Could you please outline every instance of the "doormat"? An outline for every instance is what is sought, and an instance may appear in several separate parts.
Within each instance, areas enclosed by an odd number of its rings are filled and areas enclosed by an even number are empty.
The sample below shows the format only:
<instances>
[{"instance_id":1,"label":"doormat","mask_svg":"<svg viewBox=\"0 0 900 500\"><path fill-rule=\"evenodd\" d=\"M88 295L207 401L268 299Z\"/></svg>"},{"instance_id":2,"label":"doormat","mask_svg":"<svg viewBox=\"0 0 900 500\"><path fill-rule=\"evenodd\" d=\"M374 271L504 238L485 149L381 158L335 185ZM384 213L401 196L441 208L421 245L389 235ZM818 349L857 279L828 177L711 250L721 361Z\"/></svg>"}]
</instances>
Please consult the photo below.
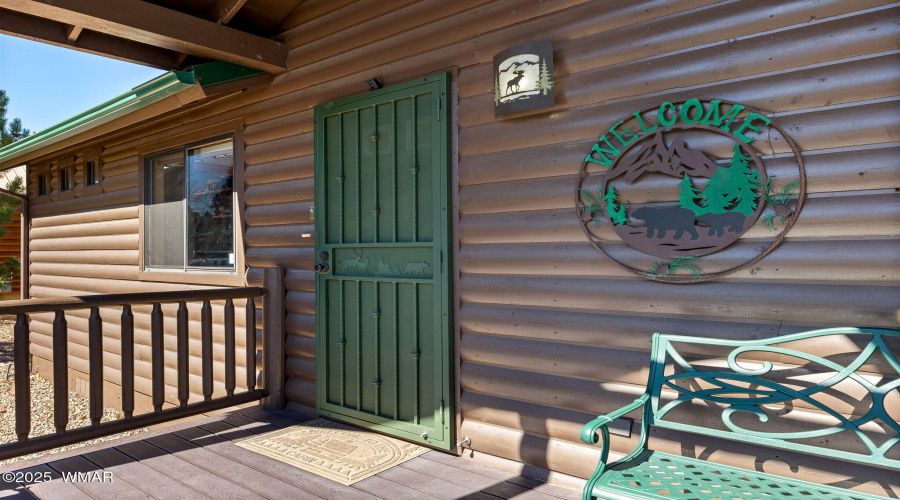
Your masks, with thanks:
<instances>
[{"instance_id":1,"label":"doormat","mask_svg":"<svg viewBox=\"0 0 900 500\"><path fill-rule=\"evenodd\" d=\"M297 425L257 436L235 443L239 446L345 485L350 485L427 452L428 448L328 420L319 418Z\"/></svg>"}]
</instances>

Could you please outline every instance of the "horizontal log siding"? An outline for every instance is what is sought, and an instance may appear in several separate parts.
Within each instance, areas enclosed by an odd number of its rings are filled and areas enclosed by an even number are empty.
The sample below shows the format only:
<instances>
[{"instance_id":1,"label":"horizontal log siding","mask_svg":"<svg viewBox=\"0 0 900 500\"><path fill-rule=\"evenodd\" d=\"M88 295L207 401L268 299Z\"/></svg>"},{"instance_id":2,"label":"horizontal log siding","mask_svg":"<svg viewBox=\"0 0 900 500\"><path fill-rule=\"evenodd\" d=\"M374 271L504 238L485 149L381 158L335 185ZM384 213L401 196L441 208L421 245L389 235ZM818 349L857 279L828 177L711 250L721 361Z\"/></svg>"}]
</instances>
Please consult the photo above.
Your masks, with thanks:
<instances>
[{"instance_id":1,"label":"horizontal log siding","mask_svg":"<svg viewBox=\"0 0 900 500\"><path fill-rule=\"evenodd\" d=\"M840 324L898 327L900 260L898 186L898 67L897 7L884 0L779 1L710 0L609 2L597 0L469 0L454 2L434 0L307 0L284 21L280 38L291 47L288 70L260 89L186 108L156 122L120 132L104 151L117 191L97 196L97 202L61 201L43 210L33 227L58 227L31 256L43 266L33 289L52 293L81 285L96 290L109 279L62 275L68 254L90 272L108 256L112 274L123 273L137 254L126 232L97 234L104 249L81 250L83 233L59 233L65 216L93 231L92 223L115 220L117 229L126 231L137 194L128 159L140 145L243 117L245 125L246 260L249 266L283 265L286 269L286 394L293 410L314 407L314 250L309 209L313 201L313 106L365 90L364 80L377 76L388 85L456 67L459 99L459 251L461 435L469 435L476 455L497 464L519 463L552 471L551 478L586 478L598 460L597 449L580 444L577 431L586 420L629 402L642 392L652 331L751 339ZM592 140L618 118L651 104L698 95L726 98L759 107L782 123L802 148L809 173L809 201L785 244L753 268L715 283L677 287L637 279L610 265L585 242L571 207L576 172ZM900 493L898 480L872 469L661 429L651 437L655 448L878 493ZM541 39L555 40L556 107L496 121L492 116L491 57L511 45ZM754 239L766 235L757 230L716 259L735 263L755 251ZM773 172L787 171L785 144L772 144ZM629 452L635 440L613 436L613 453ZM95 221L87 210L102 206L107 214ZM814 412L798 410L800 420L817 418ZM619 256L631 252L625 246L611 250Z\"/></svg>"},{"instance_id":2,"label":"horizontal log siding","mask_svg":"<svg viewBox=\"0 0 900 500\"><path fill-rule=\"evenodd\" d=\"M32 207L30 257L30 297L34 298L111 293L142 292L210 288L206 286L143 282L139 280L139 208L137 204L138 174L138 152L132 148L126 157L103 164L102 194L86 194L76 185L74 199L34 203ZM135 329L135 388L138 393L136 401L147 405L137 408L137 412L152 411L151 387L150 306L135 306L133 310ZM115 407L120 406L121 354L119 339L121 308L102 308L104 378L108 385L106 403ZM71 387L86 394L88 387L88 310L77 310L66 313L69 335L69 360ZM162 305L165 316L164 330L165 396L168 403L177 404L176 305ZM191 401L202 401L200 353L200 303L190 303L189 308L189 384ZM52 357L52 313L31 315L31 339L36 368L49 370ZM224 378L224 333L223 302L213 302L213 323L214 393L216 397L225 395ZM245 380L245 314L236 314L236 380ZM236 308L242 308L245 303L236 300Z\"/></svg>"}]
</instances>

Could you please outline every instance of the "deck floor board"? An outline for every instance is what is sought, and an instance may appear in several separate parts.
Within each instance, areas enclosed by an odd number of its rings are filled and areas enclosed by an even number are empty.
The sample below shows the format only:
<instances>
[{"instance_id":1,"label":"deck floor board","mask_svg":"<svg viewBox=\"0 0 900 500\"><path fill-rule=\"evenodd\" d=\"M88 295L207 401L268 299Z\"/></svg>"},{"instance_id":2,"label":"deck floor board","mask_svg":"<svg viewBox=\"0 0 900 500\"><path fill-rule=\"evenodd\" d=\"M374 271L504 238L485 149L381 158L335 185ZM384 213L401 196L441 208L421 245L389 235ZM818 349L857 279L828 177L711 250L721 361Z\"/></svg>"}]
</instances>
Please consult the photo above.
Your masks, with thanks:
<instances>
[{"instance_id":1,"label":"deck floor board","mask_svg":"<svg viewBox=\"0 0 900 500\"><path fill-rule=\"evenodd\" d=\"M40 499L70 499L74 500L87 499L91 499L91 497L72 483L65 482L60 474L47 465L43 464L22 469L21 472L27 473L50 473L50 481L32 482L27 484L23 484L31 494Z\"/></svg>"},{"instance_id":2,"label":"deck floor board","mask_svg":"<svg viewBox=\"0 0 900 500\"><path fill-rule=\"evenodd\" d=\"M255 408L246 408L184 422L138 434L3 466L0 472L30 472L49 473L51 480L37 483L0 483L0 499L72 499L125 500L133 498L180 499L233 499L364 500L376 498L387 500L421 500L450 499L497 500L503 498L538 500L567 500L581 497L577 492L443 453L431 451L351 485L346 486L236 445L238 441L308 421L309 417L284 411L270 412ZM65 482L59 472L112 472L113 483Z\"/></svg>"},{"instance_id":3,"label":"deck floor board","mask_svg":"<svg viewBox=\"0 0 900 500\"><path fill-rule=\"evenodd\" d=\"M82 456L88 460L107 471L111 472L115 480L124 482L153 498L170 500L187 500L197 498L198 492L181 482L175 481L158 481L159 473L145 464L137 461L114 448L108 448L90 452Z\"/></svg>"},{"instance_id":4,"label":"deck floor board","mask_svg":"<svg viewBox=\"0 0 900 500\"><path fill-rule=\"evenodd\" d=\"M132 457L145 463L162 474L177 481L185 482L202 495L217 499L255 499L264 498L228 480L211 473L177 456L171 454L146 441L130 443L118 449Z\"/></svg>"}]
</instances>

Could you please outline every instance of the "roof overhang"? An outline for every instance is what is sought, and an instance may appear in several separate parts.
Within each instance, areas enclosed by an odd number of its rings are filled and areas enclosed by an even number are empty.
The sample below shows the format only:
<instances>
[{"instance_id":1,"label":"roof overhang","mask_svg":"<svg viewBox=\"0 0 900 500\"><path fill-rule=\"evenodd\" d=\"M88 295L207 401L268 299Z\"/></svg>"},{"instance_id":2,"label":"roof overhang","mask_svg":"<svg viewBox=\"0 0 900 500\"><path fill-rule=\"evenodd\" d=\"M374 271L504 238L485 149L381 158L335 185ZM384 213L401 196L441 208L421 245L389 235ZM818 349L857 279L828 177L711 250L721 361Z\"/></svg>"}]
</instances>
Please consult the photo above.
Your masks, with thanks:
<instances>
[{"instance_id":1,"label":"roof overhang","mask_svg":"<svg viewBox=\"0 0 900 500\"><path fill-rule=\"evenodd\" d=\"M37 133L8 145L0 149L0 169L21 165L30 160L95 137L165 113L212 95L235 91L272 80L272 76L261 71L225 62L215 62L195 66L189 71L170 71L86 111Z\"/></svg>"},{"instance_id":2,"label":"roof overhang","mask_svg":"<svg viewBox=\"0 0 900 500\"><path fill-rule=\"evenodd\" d=\"M197 61L226 61L271 73L278 73L286 70L287 47L276 40L224 25L242 9L247 10L246 0L218 0L204 18L141 0L0 0L0 32L16 36L165 69L177 69ZM299 1L284 3L282 10L290 9ZM182 8L189 8L192 2L185 2Z\"/></svg>"}]
</instances>

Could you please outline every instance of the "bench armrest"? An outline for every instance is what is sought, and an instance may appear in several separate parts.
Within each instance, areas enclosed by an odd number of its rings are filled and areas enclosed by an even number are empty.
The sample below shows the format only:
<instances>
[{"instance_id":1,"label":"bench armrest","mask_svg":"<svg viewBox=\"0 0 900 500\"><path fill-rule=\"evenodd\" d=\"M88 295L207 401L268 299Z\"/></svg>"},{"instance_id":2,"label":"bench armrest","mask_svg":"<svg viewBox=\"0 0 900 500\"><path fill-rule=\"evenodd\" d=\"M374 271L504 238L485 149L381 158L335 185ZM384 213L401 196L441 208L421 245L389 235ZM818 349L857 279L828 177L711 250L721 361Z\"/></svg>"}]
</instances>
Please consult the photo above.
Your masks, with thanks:
<instances>
[{"instance_id":1,"label":"bench armrest","mask_svg":"<svg viewBox=\"0 0 900 500\"><path fill-rule=\"evenodd\" d=\"M628 405L605 415L598 417L584 426L581 432L581 440L587 444L596 444L599 440L598 432L614 420L619 418L631 412L644 406L649 399L649 394L645 394Z\"/></svg>"}]
</instances>

